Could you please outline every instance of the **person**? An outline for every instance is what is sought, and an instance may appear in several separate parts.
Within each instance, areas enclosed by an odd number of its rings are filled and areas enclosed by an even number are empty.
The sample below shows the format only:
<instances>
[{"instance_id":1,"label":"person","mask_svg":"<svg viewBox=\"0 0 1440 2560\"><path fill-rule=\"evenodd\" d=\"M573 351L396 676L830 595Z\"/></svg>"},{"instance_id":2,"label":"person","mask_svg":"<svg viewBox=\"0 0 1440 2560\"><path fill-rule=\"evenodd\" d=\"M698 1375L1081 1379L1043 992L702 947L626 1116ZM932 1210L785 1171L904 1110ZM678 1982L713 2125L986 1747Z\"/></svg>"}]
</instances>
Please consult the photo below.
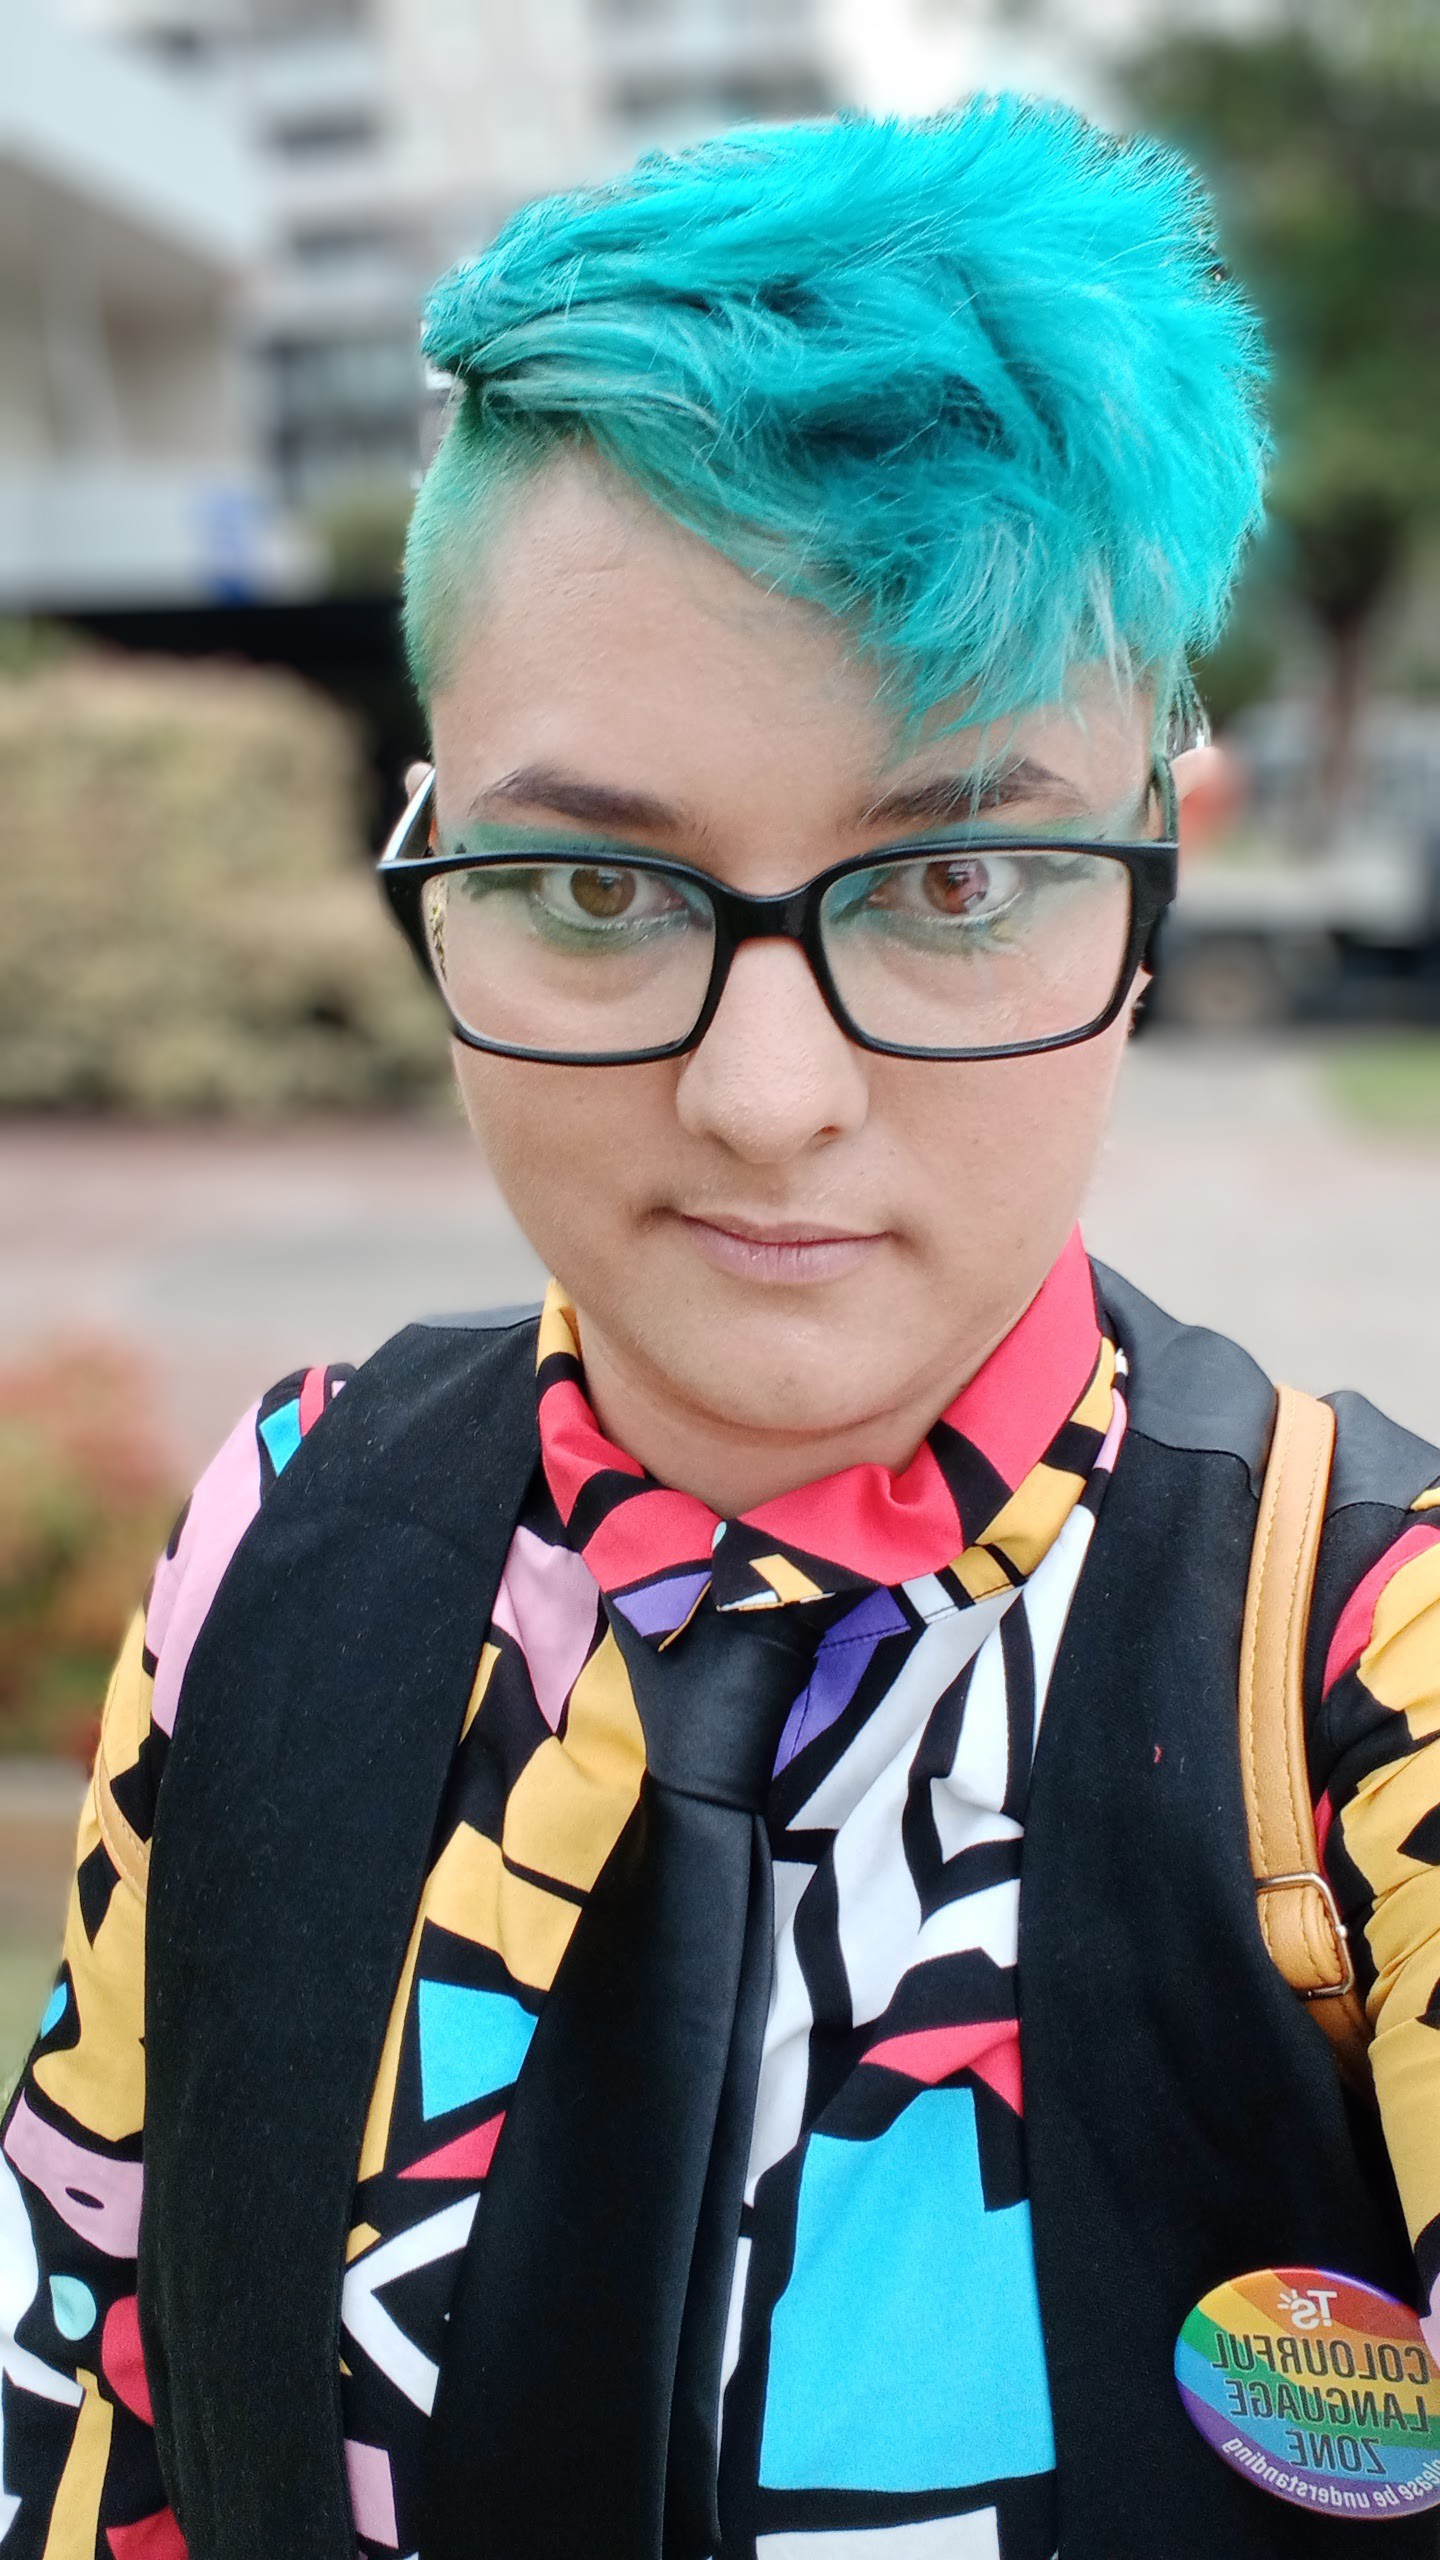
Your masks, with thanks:
<instances>
[{"instance_id":1,"label":"person","mask_svg":"<svg viewBox=\"0 0 1440 2560\"><path fill-rule=\"evenodd\" d=\"M449 1016L463 1104L509 1204L553 1276L540 1312L416 1322L360 1367L311 1365L265 1393L197 1484L117 1664L83 1816L62 1968L0 2138L0 2545L7 2560L340 2560L1172 2560L1373 2550L1344 2469L1310 2512L1216 2454L1175 2392L1175 2336L1206 2292L1255 2268L1328 2269L1422 2307L1440 2269L1440 1455L1345 1395L1308 1647L1308 1745L1328 1882L1375 2030L1364 2097L1268 1957L1246 1850L1235 1701L1242 1607L1275 1393L1234 1344L1175 1324L1085 1254L1076 1223L1175 871L1176 809L1206 769L1189 655L1212 644L1263 500L1265 354L1192 173L1165 149L1003 93L926 122L840 120L729 135L523 212L434 292L425 347L457 387L409 534L406 624L434 750L381 874ZM1388 2523L1395 2553L1440 2550L1420 2505Z\"/></svg>"}]
</instances>

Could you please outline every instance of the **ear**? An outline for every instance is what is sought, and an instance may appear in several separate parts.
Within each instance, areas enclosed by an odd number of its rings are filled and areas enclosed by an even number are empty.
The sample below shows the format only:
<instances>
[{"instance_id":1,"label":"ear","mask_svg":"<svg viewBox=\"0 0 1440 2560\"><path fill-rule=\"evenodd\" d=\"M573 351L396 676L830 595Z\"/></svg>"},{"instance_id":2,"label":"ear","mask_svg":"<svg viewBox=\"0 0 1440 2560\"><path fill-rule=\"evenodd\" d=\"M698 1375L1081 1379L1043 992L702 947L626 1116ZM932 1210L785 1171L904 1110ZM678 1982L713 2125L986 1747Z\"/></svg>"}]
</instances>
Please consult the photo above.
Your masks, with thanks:
<instances>
[{"instance_id":1,"label":"ear","mask_svg":"<svg viewBox=\"0 0 1440 2560\"><path fill-rule=\"evenodd\" d=\"M1171 767L1180 813L1180 840L1183 854L1199 850L1230 823L1244 803L1246 788L1243 770L1232 751L1214 743L1187 748L1174 757Z\"/></svg>"},{"instance_id":2,"label":"ear","mask_svg":"<svg viewBox=\"0 0 1440 2560\"><path fill-rule=\"evenodd\" d=\"M1172 758L1171 768L1178 798L1182 803L1219 770L1228 768L1231 760L1226 749L1211 742L1185 748Z\"/></svg>"}]
</instances>

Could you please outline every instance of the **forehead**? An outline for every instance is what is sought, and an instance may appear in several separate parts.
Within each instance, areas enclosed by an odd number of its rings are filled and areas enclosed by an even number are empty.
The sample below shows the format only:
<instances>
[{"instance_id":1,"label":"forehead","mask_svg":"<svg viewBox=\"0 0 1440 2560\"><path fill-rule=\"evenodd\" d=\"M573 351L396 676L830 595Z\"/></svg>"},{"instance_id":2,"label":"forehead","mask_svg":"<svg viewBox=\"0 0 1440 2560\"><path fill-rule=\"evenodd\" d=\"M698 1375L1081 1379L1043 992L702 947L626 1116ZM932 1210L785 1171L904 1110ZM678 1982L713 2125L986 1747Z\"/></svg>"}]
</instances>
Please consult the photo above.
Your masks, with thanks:
<instances>
[{"instance_id":1,"label":"forehead","mask_svg":"<svg viewBox=\"0 0 1440 2560\"><path fill-rule=\"evenodd\" d=\"M982 727L940 715L918 739L880 699L879 676L835 616L762 586L595 461L573 458L551 465L516 497L480 568L449 678L431 705L442 817L457 817L505 776L536 770L568 772L687 811L717 843L764 823L796 842L863 828L865 813L898 787L958 773L985 774L1023 758L1055 778L1036 793L1037 805L1107 810L1142 790L1149 763L1149 700L1098 670L1078 674L1066 702Z\"/></svg>"}]
</instances>

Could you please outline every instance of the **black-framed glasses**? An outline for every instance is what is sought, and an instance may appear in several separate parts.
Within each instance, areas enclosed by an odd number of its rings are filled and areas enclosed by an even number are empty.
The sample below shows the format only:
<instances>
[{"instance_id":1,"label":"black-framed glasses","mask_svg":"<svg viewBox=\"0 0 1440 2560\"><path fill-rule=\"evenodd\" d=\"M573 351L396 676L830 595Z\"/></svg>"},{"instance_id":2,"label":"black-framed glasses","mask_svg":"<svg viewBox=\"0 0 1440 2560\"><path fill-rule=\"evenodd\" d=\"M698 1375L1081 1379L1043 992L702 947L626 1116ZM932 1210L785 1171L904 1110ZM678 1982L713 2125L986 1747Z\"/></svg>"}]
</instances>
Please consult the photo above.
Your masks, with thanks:
<instances>
[{"instance_id":1,"label":"black-framed glasses","mask_svg":"<svg viewBox=\"0 0 1440 2560\"><path fill-rule=\"evenodd\" d=\"M515 851L435 850L431 773L417 790L376 866L393 912L444 1002L455 1037L474 1048L541 1063L624 1065L681 1055L698 1045L715 1016L735 952L748 939L784 938L800 945L835 1022L863 1049L933 1061L1018 1056L1075 1044L1099 1034L1118 1017L1176 888L1178 843L1174 781L1166 761L1155 764L1145 805L1160 804L1162 834L1121 843L973 825L839 861L791 891L751 896L682 861L562 834Z\"/></svg>"}]
</instances>

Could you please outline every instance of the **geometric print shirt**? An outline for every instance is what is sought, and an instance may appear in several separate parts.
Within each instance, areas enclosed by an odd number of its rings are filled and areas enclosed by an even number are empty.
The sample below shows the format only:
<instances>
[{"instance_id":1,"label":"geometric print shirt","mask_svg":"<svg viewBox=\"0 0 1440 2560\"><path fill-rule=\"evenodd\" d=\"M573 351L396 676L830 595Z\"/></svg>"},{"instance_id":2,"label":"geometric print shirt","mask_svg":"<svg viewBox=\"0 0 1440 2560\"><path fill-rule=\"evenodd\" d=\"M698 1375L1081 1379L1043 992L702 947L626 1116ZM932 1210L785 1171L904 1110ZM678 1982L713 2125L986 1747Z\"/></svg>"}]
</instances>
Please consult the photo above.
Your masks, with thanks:
<instances>
[{"instance_id":1,"label":"geometric print shirt","mask_svg":"<svg viewBox=\"0 0 1440 2560\"><path fill-rule=\"evenodd\" d=\"M1057 2541L1051 2429L1026 2192L1016 1961L1024 1804L1049 1675L1125 1419L1123 1366L1098 1324L1089 1267L1076 1236L1026 1313L900 1471L858 1466L727 1521L653 1480L603 1435L586 1398L574 1313L552 1285L541 1320L536 1374L542 1456L517 1526L450 1774L362 2141L342 2301L342 2410L358 2554L415 2553L428 2425L457 2268L544 1996L587 1896L636 1799L644 1748L607 1607L656 1645L681 1647L695 1610L772 1608L822 1593L842 1600L783 1728L767 1808L775 1897L774 1973L722 2370L720 2560L1051 2560ZM186 1662L230 1556L267 1490L350 1373L330 1368L287 1380L246 1417L195 1491L116 1670L84 1812L61 1972L0 2133L0 2560L182 2560L156 2463L133 2298L144 2126L143 1917L151 1819ZM1328 1862L1377 2022L1374 2064L1385 2126L1427 2287L1440 2279L1440 2169L1432 2130L1440 2070L1440 1507L1416 1522L1343 1612L1326 1670L1321 1813Z\"/></svg>"}]
</instances>

